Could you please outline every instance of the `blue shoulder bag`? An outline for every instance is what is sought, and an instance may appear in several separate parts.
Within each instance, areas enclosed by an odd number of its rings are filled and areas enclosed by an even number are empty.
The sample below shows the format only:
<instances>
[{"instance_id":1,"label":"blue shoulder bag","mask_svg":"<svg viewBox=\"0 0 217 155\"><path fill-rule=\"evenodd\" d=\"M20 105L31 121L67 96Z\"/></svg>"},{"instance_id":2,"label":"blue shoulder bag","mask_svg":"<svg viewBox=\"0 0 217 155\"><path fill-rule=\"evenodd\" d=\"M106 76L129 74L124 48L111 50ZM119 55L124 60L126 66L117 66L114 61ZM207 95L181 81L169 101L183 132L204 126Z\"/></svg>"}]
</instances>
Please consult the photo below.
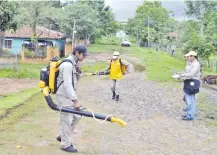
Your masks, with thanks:
<instances>
[{"instance_id":1,"label":"blue shoulder bag","mask_svg":"<svg viewBox=\"0 0 217 155\"><path fill-rule=\"evenodd\" d=\"M184 92L190 95L195 94L197 94L199 91L200 85L200 81L195 79L188 79L184 80L184 89L183 87Z\"/></svg>"}]
</instances>

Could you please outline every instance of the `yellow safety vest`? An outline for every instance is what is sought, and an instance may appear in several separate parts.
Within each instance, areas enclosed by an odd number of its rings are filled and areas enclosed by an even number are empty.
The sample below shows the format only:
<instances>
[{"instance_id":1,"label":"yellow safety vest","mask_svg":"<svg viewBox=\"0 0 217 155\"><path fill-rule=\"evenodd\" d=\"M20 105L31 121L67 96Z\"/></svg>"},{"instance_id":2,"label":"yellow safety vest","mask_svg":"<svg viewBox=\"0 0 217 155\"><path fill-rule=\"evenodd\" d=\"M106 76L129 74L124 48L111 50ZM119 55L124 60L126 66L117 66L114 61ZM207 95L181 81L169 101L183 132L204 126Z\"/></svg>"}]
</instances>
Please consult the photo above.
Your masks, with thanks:
<instances>
[{"instance_id":1,"label":"yellow safety vest","mask_svg":"<svg viewBox=\"0 0 217 155\"><path fill-rule=\"evenodd\" d=\"M114 61L111 61L110 66L110 79L114 79L119 80L117 79L122 79L123 73L122 75L121 65L119 59L118 59Z\"/></svg>"}]
</instances>

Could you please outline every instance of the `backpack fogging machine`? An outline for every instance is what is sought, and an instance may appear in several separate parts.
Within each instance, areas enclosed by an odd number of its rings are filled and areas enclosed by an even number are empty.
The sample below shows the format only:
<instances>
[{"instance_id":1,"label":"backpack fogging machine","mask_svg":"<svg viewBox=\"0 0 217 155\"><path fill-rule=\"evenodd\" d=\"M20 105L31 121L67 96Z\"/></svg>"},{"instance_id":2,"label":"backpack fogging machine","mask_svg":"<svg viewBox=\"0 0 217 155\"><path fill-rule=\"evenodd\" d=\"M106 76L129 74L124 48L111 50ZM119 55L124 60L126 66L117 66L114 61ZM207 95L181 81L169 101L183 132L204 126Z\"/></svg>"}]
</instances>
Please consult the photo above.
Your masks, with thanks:
<instances>
[{"instance_id":1,"label":"backpack fogging machine","mask_svg":"<svg viewBox=\"0 0 217 155\"><path fill-rule=\"evenodd\" d=\"M51 94L55 94L57 90L57 88L56 83L59 72L59 67L61 63L65 62L69 62L69 61L65 59L64 60L60 60L56 57L51 59L49 65L41 70L40 73L40 77L39 88L42 88L42 92L49 107L54 110L64 112L71 113L87 117L91 117L97 120L97 119L104 120L103 122L108 121L113 123L114 122L119 124L123 127L125 127L126 124L127 123L122 120L113 116L107 115L109 116L105 116L100 114L93 113L90 109L78 109L66 107L61 107L55 104L52 99L51 96Z\"/></svg>"}]
</instances>

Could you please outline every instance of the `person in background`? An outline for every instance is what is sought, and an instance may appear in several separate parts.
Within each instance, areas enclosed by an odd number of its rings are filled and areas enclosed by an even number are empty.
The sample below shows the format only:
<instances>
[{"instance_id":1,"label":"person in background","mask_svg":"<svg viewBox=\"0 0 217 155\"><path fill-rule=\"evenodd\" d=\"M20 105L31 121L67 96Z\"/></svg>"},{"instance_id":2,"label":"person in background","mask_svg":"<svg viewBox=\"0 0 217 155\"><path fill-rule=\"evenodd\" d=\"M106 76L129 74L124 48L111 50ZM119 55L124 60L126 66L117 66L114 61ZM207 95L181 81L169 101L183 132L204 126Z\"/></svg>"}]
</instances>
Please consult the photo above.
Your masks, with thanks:
<instances>
[{"instance_id":1,"label":"person in background","mask_svg":"<svg viewBox=\"0 0 217 155\"><path fill-rule=\"evenodd\" d=\"M112 92L112 99L116 99L114 100L119 101L120 95L120 84L122 79L125 74L130 72L130 63L125 60L120 58L120 53L116 51L113 54L113 56L110 63L107 68L102 71L100 71L102 75L102 72L109 74L111 81L112 79L112 84L111 88Z\"/></svg>"},{"instance_id":2,"label":"person in background","mask_svg":"<svg viewBox=\"0 0 217 155\"><path fill-rule=\"evenodd\" d=\"M199 91L200 85L200 65L197 59L197 53L194 51L189 51L191 52L187 53L189 64L186 65L186 69L184 73L179 75L179 79L183 79L184 81L184 88L183 88L185 96L186 105L186 114L181 118L184 120L195 120L196 106L195 93L196 95Z\"/></svg>"}]
</instances>

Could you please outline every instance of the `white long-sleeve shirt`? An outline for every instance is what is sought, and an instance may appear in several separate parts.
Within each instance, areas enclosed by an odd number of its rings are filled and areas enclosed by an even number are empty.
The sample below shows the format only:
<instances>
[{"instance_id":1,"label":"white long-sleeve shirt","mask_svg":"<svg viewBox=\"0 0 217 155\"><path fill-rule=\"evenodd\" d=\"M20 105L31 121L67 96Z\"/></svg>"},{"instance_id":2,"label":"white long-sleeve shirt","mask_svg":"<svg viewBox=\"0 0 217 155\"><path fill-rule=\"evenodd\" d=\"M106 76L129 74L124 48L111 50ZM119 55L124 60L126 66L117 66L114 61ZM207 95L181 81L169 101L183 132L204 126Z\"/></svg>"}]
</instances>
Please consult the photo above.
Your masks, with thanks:
<instances>
[{"instance_id":1,"label":"white long-sleeve shirt","mask_svg":"<svg viewBox=\"0 0 217 155\"><path fill-rule=\"evenodd\" d=\"M198 61L196 60L194 60L194 61L188 64L187 65L184 73L182 74L181 75L181 79L195 79L200 80L200 73L201 75L200 70L200 65Z\"/></svg>"},{"instance_id":2,"label":"white long-sleeve shirt","mask_svg":"<svg viewBox=\"0 0 217 155\"><path fill-rule=\"evenodd\" d=\"M79 79L79 75L76 70L76 57L74 56L70 56L66 59L70 59L72 61L73 65L69 62L65 62L60 65L59 68L59 75L57 79L57 87L63 81L64 81L60 86L57 91L56 94L57 95L63 96L71 100L71 101L76 100L77 100L76 91L76 84ZM72 81L74 84L75 89L73 86ZM73 75L73 79L72 77Z\"/></svg>"}]
</instances>

